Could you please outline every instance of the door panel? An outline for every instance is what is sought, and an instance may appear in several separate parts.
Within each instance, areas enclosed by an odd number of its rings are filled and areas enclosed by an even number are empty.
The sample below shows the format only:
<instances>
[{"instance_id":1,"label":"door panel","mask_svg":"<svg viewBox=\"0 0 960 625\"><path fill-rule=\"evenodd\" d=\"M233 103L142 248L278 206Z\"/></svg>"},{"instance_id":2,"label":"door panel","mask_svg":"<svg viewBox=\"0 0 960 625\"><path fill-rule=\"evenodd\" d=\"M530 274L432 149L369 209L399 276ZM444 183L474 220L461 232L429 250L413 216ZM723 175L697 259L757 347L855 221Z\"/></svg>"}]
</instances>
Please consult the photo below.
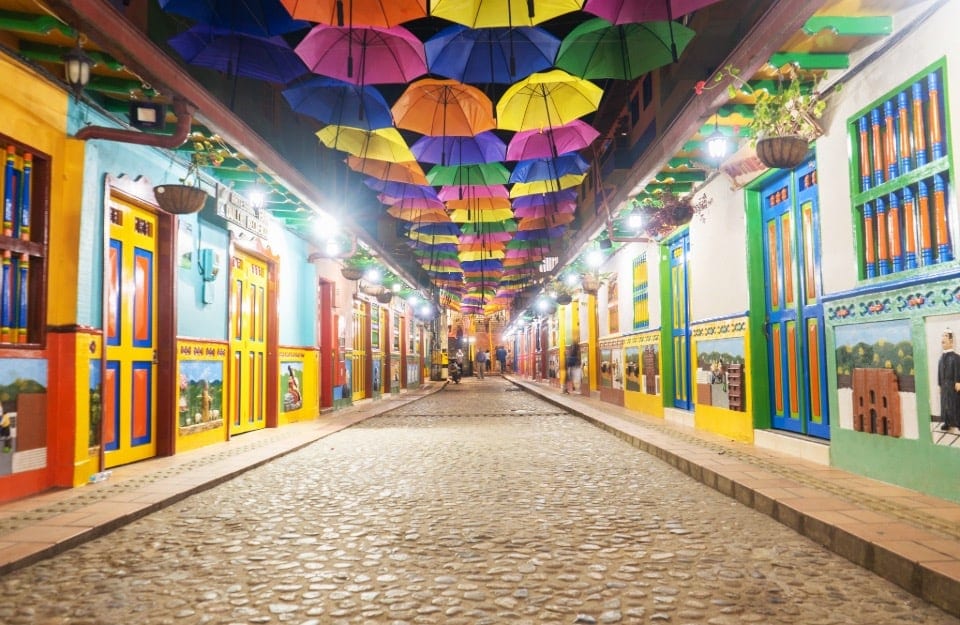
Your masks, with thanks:
<instances>
[{"instance_id":1,"label":"door panel","mask_svg":"<svg viewBox=\"0 0 960 625\"><path fill-rule=\"evenodd\" d=\"M156 333L157 329L156 266L158 229L156 215L151 212L111 197L109 240L104 280L106 292L105 312L106 374L104 378L104 432L105 466L112 467L156 456Z\"/></svg>"},{"instance_id":2,"label":"door panel","mask_svg":"<svg viewBox=\"0 0 960 625\"><path fill-rule=\"evenodd\" d=\"M691 384L690 332L689 319L688 257L689 253L689 235L686 233L670 244L671 303L672 307L671 322L672 326L674 371L674 406L688 410L692 409Z\"/></svg>"},{"instance_id":3,"label":"door panel","mask_svg":"<svg viewBox=\"0 0 960 625\"><path fill-rule=\"evenodd\" d=\"M237 251L231 262L230 323L230 366L229 391L225 395L230 398L229 414L231 435L264 428L266 423L266 301L267 263Z\"/></svg>"},{"instance_id":4,"label":"door panel","mask_svg":"<svg viewBox=\"0 0 960 625\"><path fill-rule=\"evenodd\" d=\"M761 191L764 231L763 250L766 291L766 315L772 419L773 428L829 438L827 399L823 391L825 380L823 327L819 265L820 251L817 189L815 164L812 159L796 170L782 173L767 183Z\"/></svg>"}]
</instances>

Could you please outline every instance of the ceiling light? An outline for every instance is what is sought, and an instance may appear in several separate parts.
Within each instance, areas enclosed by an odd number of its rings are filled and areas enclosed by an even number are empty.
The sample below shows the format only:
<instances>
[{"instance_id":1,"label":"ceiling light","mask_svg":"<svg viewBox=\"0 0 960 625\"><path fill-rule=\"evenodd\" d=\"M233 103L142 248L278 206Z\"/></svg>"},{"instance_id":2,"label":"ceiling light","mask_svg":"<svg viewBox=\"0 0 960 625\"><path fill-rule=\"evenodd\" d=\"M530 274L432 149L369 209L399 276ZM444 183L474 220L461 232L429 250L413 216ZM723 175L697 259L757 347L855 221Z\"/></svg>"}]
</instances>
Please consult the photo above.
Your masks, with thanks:
<instances>
[{"instance_id":1,"label":"ceiling light","mask_svg":"<svg viewBox=\"0 0 960 625\"><path fill-rule=\"evenodd\" d=\"M629 214L627 218L627 225L632 230L639 230L643 226L644 220L644 216L640 208L635 206Z\"/></svg>"},{"instance_id":2,"label":"ceiling light","mask_svg":"<svg viewBox=\"0 0 960 625\"><path fill-rule=\"evenodd\" d=\"M83 50L80 44L80 38L78 37L77 42L74 48L62 56L62 60L65 68L65 79L74 94L75 99L79 99L81 93L89 82L91 69L94 64L93 60Z\"/></svg>"},{"instance_id":3,"label":"ceiling light","mask_svg":"<svg viewBox=\"0 0 960 625\"><path fill-rule=\"evenodd\" d=\"M715 115L715 126L714 131L706 140L707 149L710 159L718 162L722 160L727 154L729 146L727 137L718 129L718 117Z\"/></svg>"}]
</instances>

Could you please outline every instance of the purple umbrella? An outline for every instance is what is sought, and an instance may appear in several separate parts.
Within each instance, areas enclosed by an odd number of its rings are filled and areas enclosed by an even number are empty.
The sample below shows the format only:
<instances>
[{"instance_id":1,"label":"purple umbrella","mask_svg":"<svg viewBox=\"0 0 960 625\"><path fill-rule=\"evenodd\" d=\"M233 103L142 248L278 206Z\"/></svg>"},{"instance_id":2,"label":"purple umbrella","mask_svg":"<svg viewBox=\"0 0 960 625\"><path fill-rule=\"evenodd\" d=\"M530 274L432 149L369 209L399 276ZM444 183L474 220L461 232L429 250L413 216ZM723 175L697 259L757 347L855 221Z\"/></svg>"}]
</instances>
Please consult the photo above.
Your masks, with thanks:
<instances>
[{"instance_id":1,"label":"purple umbrella","mask_svg":"<svg viewBox=\"0 0 960 625\"><path fill-rule=\"evenodd\" d=\"M311 26L309 22L292 19L290 15L278 0L160 0L160 7L165 11L193 19L199 23L237 33L265 37L283 34Z\"/></svg>"},{"instance_id":2,"label":"purple umbrella","mask_svg":"<svg viewBox=\"0 0 960 625\"><path fill-rule=\"evenodd\" d=\"M615 24L633 23L672 20L688 14L694 11L715 3L720 0L587 0L583 6L583 10L603 18Z\"/></svg>"},{"instance_id":3,"label":"purple umbrella","mask_svg":"<svg viewBox=\"0 0 960 625\"><path fill-rule=\"evenodd\" d=\"M382 180L370 177L364 180L364 184L386 196L403 199L408 198L417 198L437 200L438 196L436 190L431 186L426 186L400 182Z\"/></svg>"},{"instance_id":4,"label":"purple umbrella","mask_svg":"<svg viewBox=\"0 0 960 625\"><path fill-rule=\"evenodd\" d=\"M568 213L576 213L576 202L570 201L563 202L557 202L556 205L532 205L514 209L514 216L519 219L524 218L542 218L553 214Z\"/></svg>"},{"instance_id":5,"label":"purple umbrella","mask_svg":"<svg viewBox=\"0 0 960 625\"><path fill-rule=\"evenodd\" d=\"M438 195L439 199L444 201L451 200L459 200L471 198L509 198L509 192L505 185L495 185L483 186L471 185L469 186L442 186Z\"/></svg>"},{"instance_id":6,"label":"purple umbrella","mask_svg":"<svg viewBox=\"0 0 960 625\"><path fill-rule=\"evenodd\" d=\"M521 208L531 206L556 206L563 202L569 201L576 202L577 198L577 189L571 188L555 192L529 195L518 197L514 199L511 203L515 210Z\"/></svg>"},{"instance_id":7,"label":"purple umbrella","mask_svg":"<svg viewBox=\"0 0 960 625\"><path fill-rule=\"evenodd\" d=\"M486 131L473 136L425 136L418 140L411 146L411 150L419 161L436 164L451 165L460 165L479 164L505 160L506 146L503 141L492 132Z\"/></svg>"},{"instance_id":8,"label":"purple umbrella","mask_svg":"<svg viewBox=\"0 0 960 625\"><path fill-rule=\"evenodd\" d=\"M337 27L320 24L314 27L294 50L310 70L317 74L333 77L355 84L378 84L407 83L427 72L423 44L407 29L397 26L391 28L373 27Z\"/></svg>"},{"instance_id":9,"label":"purple umbrella","mask_svg":"<svg viewBox=\"0 0 960 625\"><path fill-rule=\"evenodd\" d=\"M511 84L534 73L551 68L561 42L548 32L536 27L496 28L470 28L457 24L445 29L424 42L428 67L431 73L459 80L466 83L490 83Z\"/></svg>"},{"instance_id":10,"label":"purple umbrella","mask_svg":"<svg viewBox=\"0 0 960 625\"><path fill-rule=\"evenodd\" d=\"M170 39L169 44L187 63L216 70L232 76L241 76L276 83L287 83L305 73L307 69L300 59L281 37L261 37L240 34L206 25L198 25Z\"/></svg>"},{"instance_id":11,"label":"purple umbrella","mask_svg":"<svg viewBox=\"0 0 960 625\"><path fill-rule=\"evenodd\" d=\"M562 154L579 150L591 145L599 135L598 131L584 121L577 119L565 125L541 130L537 129L519 132L514 135L507 148L506 160L521 160L539 158L552 158Z\"/></svg>"}]
</instances>

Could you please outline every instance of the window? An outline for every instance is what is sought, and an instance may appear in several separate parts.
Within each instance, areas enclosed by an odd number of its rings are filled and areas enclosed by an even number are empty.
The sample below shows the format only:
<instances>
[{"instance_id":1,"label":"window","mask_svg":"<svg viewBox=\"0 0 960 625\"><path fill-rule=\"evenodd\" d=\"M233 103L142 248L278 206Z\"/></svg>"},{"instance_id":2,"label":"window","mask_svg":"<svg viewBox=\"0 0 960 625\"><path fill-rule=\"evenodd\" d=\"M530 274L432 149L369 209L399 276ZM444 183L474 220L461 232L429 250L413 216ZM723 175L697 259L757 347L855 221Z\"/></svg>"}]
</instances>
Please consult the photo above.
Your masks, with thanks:
<instances>
[{"instance_id":1,"label":"window","mask_svg":"<svg viewBox=\"0 0 960 625\"><path fill-rule=\"evenodd\" d=\"M609 334L615 334L619 333L619 298L617 276L611 276L608 283L607 295L608 297L608 328Z\"/></svg>"},{"instance_id":2,"label":"window","mask_svg":"<svg viewBox=\"0 0 960 625\"><path fill-rule=\"evenodd\" d=\"M880 277L955 260L957 208L949 203L952 195L948 143L945 126L944 71L942 65L927 70L853 119L849 131L853 134L855 154L852 163L856 184L854 203L857 214L858 249L861 279Z\"/></svg>"},{"instance_id":3,"label":"window","mask_svg":"<svg viewBox=\"0 0 960 625\"><path fill-rule=\"evenodd\" d=\"M46 262L46 224L50 165L48 158L4 137L0 137L6 147L6 156L2 180L3 206L3 221L0 233L0 348L21 345L40 346L44 341L45 315L44 287Z\"/></svg>"},{"instance_id":4,"label":"window","mask_svg":"<svg viewBox=\"0 0 960 625\"><path fill-rule=\"evenodd\" d=\"M648 276L648 266L645 252L633 260L633 270L632 274L633 278L632 290L633 308L633 329L637 330L649 328Z\"/></svg>"}]
</instances>

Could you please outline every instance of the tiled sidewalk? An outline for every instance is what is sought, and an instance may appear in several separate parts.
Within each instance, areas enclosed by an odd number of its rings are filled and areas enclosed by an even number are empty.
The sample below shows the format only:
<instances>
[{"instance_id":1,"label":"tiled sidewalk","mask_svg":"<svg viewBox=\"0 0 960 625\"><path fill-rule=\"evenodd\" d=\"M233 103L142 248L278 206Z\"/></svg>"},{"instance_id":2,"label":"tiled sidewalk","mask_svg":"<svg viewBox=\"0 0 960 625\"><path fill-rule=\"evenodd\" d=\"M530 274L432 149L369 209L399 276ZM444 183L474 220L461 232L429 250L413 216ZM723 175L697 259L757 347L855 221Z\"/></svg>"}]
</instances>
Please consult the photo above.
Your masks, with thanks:
<instances>
[{"instance_id":1,"label":"tiled sidewalk","mask_svg":"<svg viewBox=\"0 0 960 625\"><path fill-rule=\"evenodd\" d=\"M771 517L838 554L870 570L952 614L960 617L960 504L804 460L736 442L695 429L672 424L578 394L563 394L555 387L511 377L510 381L588 420L711 487Z\"/></svg>"},{"instance_id":2,"label":"tiled sidewalk","mask_svg":"<svg viewBox=\"0 0 960 625\"><path fill-rule=\"evenodd\" d=\"M641 415L579 394L563 395L555 388L508 376L509 381L588 420L706 484L775 519L803 535L955 615L960 616L960 505L835 469ZM168 458L160 458L114 469L108 481L79 488L59 491L0 505L0 575L104 534L145 515L354 424L444 388L442 383L431 383L423 389L329 413L311 421L244 434L232 440Z\"/></svg>"}]
</instances>

